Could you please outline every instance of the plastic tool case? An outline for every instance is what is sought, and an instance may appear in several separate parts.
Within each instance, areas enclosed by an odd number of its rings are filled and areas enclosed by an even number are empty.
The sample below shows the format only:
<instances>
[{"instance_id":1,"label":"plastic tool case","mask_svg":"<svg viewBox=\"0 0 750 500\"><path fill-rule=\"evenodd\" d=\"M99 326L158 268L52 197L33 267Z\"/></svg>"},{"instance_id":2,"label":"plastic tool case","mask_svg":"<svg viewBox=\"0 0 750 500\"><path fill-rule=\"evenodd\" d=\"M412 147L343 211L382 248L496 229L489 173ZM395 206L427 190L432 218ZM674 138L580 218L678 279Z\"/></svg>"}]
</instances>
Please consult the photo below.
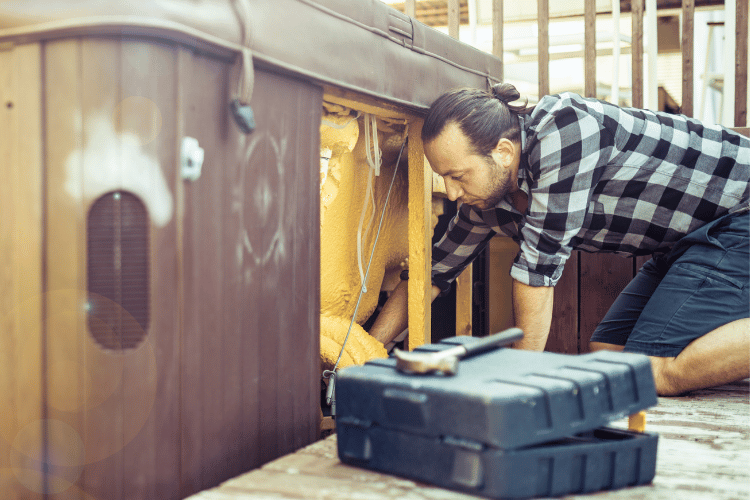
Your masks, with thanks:
<instances>
[{"instance_id":1,"label":"plastic tool case","mask_svg":"<svg viewBox=\"0 0 750 500\"><path fill-rule=\"evenodd\" d=\"M648 357L633 354L604 352L574 356L544 352L498 349L461 360L457 375L409 375L395 370L396 359L384 359L341 370L336 386L338 453L342 462L412 478L440 486L496 498L523 498L595 491L649 483L655 475L657 435L601 427L610 422L658 403ZM441 350L456 344L476 341L469 337L457 337L416 349L423 351Z\"/></svg>"}]
</instances>

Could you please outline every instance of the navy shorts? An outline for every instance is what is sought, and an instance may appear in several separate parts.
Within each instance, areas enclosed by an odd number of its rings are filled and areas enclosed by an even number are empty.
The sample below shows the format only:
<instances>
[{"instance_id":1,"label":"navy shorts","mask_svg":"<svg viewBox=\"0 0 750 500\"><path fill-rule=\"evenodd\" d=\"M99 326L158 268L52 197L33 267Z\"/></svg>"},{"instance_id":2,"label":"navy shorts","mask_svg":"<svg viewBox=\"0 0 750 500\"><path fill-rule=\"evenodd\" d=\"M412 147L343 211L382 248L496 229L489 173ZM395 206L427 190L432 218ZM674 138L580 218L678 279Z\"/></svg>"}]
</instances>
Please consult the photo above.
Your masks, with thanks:
<instances>
[{"instance_id":1,"label":"navy shorts","mask_svg":"<svg viewBox=\"0 0 750 500\"><path fill-rule=\"evenodd\" d=\"M682 238L668 253L649 260L618 297L593 334L591 341L625 346L624 351L660 357L675 357L693 340L721 326L738 319L750 317L750 234L750 211L727 215L696 230Z\"/></svg>"}]
</instances>

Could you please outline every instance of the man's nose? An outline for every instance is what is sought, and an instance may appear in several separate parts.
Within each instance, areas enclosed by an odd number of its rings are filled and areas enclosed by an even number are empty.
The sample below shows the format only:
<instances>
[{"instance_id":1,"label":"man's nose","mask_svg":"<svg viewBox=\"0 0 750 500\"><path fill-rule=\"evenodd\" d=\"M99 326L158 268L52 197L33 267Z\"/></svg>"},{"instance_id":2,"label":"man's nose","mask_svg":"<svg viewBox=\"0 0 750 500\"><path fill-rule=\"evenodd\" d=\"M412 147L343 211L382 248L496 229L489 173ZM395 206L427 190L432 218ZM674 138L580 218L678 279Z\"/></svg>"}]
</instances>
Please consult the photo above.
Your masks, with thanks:
<instances>
[{"instance_id":1,"label":"man's nose","mask_svg":"<svg viewBox=\"0 0 750 500\"><path fill-rule=\"evenodd\" d=\"M446 194L451 201L455 201L461 196L462 192L460 188L455 181L448 178L444 178L446 190Z\"/></svg>"}]
</instances>

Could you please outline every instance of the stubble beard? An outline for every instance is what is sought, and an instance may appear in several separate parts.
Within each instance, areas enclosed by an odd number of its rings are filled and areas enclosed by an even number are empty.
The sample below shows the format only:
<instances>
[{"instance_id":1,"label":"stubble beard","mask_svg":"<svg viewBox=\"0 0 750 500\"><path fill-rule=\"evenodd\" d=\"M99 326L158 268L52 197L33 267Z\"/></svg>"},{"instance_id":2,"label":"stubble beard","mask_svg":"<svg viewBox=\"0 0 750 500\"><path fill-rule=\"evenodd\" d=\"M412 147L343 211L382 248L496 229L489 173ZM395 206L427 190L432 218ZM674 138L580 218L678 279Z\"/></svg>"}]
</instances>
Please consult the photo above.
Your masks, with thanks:
<instances>
[{"instance_id":1,"label":"stubble beard","mask_svg":"<svg viewBox=\"0 0 750 500\"><path fill-rule=\"evenodd\" d=\"M482 209L488 209L494 207L509 193L516 189L516 184L509 174L507 170L502 168L493 158L488 158L487 160L491 175L491 183L488 187L488 195L483 201Z\"/></svg>"}]
</instances>

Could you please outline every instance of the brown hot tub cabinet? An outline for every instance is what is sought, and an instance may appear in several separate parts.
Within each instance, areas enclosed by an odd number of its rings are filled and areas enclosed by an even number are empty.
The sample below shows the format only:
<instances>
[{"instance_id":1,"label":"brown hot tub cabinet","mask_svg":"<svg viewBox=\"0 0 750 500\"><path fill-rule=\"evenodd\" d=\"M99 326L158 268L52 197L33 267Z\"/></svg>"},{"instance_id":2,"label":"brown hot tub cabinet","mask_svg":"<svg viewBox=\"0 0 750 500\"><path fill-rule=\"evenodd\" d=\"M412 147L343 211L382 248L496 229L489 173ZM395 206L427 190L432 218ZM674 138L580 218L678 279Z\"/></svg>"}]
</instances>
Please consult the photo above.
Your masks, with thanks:
<instances>
[{"instance_id":1,"label":"brown hot tub cabinet","mask_svg":"<svg viewBox=\"0 0 750 500\"><path fill-rule=\"evenodd\" d=\"M431 179L419 142L420 117L431 101L447 88L463 85L482 87L500 73L500 61L430 29L379 2L338 0L107 2L25 1L0 5L0 166L1 248L0 285L0 487L4 498L97 498L178 499L211 486L316 440L319 429L319 314L320 310L319 131L324 100L409 125L409 230L428 232ZM429 239L410 243L412 311L427 310ZM239 129L229 109L244 74L256 128L248 135ZM429 314L412 317L411 332L429 332ZM242 46L253 62L243 67Z\"/></svg>"}]
</instances>

